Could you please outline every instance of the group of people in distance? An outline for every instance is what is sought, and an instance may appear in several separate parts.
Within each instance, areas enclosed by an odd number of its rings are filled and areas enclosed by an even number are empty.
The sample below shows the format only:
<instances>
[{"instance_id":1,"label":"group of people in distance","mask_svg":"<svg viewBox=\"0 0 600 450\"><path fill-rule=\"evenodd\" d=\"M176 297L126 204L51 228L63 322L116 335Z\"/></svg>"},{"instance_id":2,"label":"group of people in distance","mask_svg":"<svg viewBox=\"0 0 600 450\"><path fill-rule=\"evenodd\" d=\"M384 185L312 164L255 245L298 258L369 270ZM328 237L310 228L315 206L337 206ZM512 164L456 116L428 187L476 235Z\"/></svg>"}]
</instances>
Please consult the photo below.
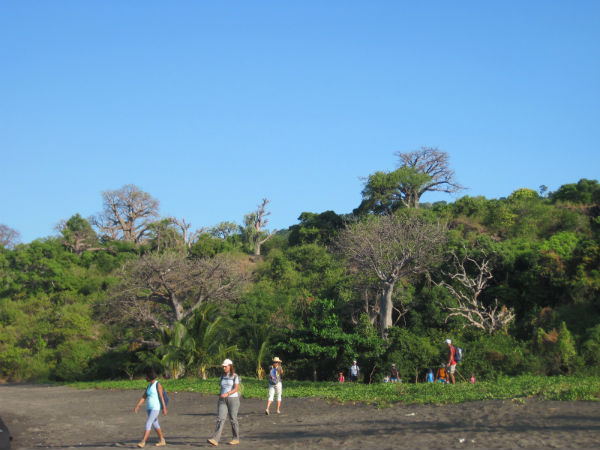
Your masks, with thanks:
<instances>
[{"instance_id":1,"label":"group of people in distance","mask_svg":"<svg viewBox=\"0 0 600 450\"><path fill-rule=\"evenodd\" d=\"M350 381L355 382L357 382L359 377L360 371L360 369L358 365L356 360L353 360L352 366L350 367L349 372ZM344 376L344 372L340 370L338 377L338 382L342 383L346 381Z\"/></svg>"},{"instance_id":2,"label":"group of people in distance","mask_svg":"<svg viewBox=\"0 0 600 450\"><path fill-rule=\"evenodd\" d=\"M446 365L443 364L439 367L434 377L433 372L430 368L426 377L426 382L438 382L455 384L455 375L457 362L456 359L456 348L452 344L451 339L447 339L443 342L447 345L448 353ZM475 383L474 375L473 374L470 382Z\"/></svg>"},{"instance_id":3,"label":"group of people in distance","mask_svg":"<svg viewBox=\"0 0 600 450\"><path fill-rule=\"evenodd\" d=\"M232 439L228 444L235 445L240 444L239 435L239 424L237 416L240 405L240 378L235 372L233 362L229 359L225 359L222 364L223 372L220 378L220 392L217 407L217 422L214 434L206 441L214 446L218 445L226 420L228 416L232 429ZM154 446L166 446L166 441L158 420L161 409L165 417L167 413L167 404L165 400L166 394L158 379L156 372L150 368L146 377L149 384L134 409L135 414L146 401L147 418L143 438L136 446L140 448L144 447L153 427L160 439ZM270 415L270 407L277 393L277 413L281 413L282 383L283 370L281 366L282 361L278 357L274 357L268 376L268 399L265 414Z\"/></svg>"},{"instance_id":4,"label":"group of people in distance","mask_svg":"<svg viewBox=\"0 0 600 450\"><path fill-rule=\"evenodd\" d=\"M426 378L427 383L436 381L455 384L456 360L456 350L452 343L451 339L447 339L443 342L447 347L448 351L446 364L442 364L434 377L433 371L429 368ZM390 382L392 383L401 382L398 369L397 370L396 364L392 364L389 375L387 375L383 378L383 382ZM349 370L350 381L358 381L360 369L355 359ZM343 370L338 373L338 382L342 383L346 381ZM475 384L475 378L473 374L471 377L471 382Z\"/></svg>"}]
</instances>

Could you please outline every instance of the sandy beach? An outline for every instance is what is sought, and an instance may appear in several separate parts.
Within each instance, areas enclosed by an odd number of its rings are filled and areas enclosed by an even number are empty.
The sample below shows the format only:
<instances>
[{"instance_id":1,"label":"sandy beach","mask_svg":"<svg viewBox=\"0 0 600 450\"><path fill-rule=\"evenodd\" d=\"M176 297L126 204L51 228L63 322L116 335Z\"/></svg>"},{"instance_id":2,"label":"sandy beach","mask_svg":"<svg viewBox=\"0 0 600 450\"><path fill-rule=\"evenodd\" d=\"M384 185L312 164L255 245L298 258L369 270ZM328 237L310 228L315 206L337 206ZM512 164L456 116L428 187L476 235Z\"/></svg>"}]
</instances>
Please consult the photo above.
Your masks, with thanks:
<instances>
[{"instance_id":1,"label":"sandy beach","mask_svg":"<svg viewBox=\"0 0 600 450\"><path fill-rule=\"evenodd\" d=\"M531 399L524 401L487 401L438 406L421 406L397 404L382 408L360 403L337 404L315 399L284 399L281 414L264 415L265 400L243 399L240 411L241 443L238 449L417 449L482 448L498 449L595 448L600 447L600 402L554 402ZM76 449L134 448L142 435L145 413L134 414L133 409L142 392L134 391L98 390L79 390L67 387L32 385L1 385L0 390L0 415L12 434L12 449ZM217 398L189 392L169 392L170 401L168 415L159 418L170 449L212 448L206 441L215 427ZM231 428L227 424L220 444L226 446L231 437ZM157 440L154 431L145 448L151 448Z\"/></svg>"}]
</instances>

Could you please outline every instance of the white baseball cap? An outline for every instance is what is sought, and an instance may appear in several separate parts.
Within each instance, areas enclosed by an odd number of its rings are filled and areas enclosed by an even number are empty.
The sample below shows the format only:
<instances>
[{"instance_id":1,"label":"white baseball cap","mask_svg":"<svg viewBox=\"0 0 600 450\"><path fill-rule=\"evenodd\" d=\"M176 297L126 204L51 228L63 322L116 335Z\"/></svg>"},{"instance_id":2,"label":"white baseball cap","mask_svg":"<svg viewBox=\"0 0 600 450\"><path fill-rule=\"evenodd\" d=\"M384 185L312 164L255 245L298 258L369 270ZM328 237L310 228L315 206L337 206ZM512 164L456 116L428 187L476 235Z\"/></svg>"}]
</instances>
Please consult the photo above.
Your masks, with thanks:
<instances>
[{"instance_id":1,"label":"white baseball cap","mask_svg":"<svg viewBox=\"0 0 600 450\"><path fill-rule=\"evenodd\" d=\"M231 365L234 363L229 359L225 359L222 364L222 366L226 366Z\"/></svg>"},{"instance_id":2,"label":"white baseball cap","mask_svg":"<svg viewBox=\"0 0 600 450\"><path fill-rule=\"evenodd\" d=\"M450 344L452 343L451 339L447 339L444 341L445 342L443 343Z\"/></svg>"}]
</instances>

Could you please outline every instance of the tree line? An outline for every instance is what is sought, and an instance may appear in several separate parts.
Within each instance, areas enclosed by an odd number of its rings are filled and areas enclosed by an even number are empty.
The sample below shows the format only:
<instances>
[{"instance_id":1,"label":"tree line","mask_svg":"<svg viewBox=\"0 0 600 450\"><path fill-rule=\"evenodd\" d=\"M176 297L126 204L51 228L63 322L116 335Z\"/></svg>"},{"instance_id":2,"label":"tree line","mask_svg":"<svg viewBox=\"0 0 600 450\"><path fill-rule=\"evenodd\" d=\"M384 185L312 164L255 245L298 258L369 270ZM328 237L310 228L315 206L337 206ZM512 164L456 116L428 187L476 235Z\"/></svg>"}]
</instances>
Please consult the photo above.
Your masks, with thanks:
<instances>
[{"instance_id":1,"label":"tree line","mask_svg":"<svg viewBox=\"0 0 600 450\"><path fill-rule=\"evenodd\" d=\"M434 191L456 194L463 190L450 167L448 154L434 147L398 154L398 168L365 176L361 204L349 214L302 212L297 223L284 230L268 230L269 200L265 198L237 224L225 221L212 227L193 228L184 218L160 217L159 201L133 184L102 192L102 211L88 219L76 214L57 225L57 235L20 245L17 231L0 224L0 378L15 380L133 378L151 366L173 377L212 375L223 357L233 357L241 373L262 378L269 359L276 354L286 361L287 373L298 379L332 379L354 359L359 359L365 382L378 381L394 362L405 380L417 380L444 360L443 340L448 336L465 349L465 360L458 369L476 373L481 380L504 374L596 374L600 357L600 188L599 181L583 179L550 193L544 185L537 190L518 188L506 198L493 199L465 195L452 202L423 203L422 195Z\"/></svg>"}]
</instances>

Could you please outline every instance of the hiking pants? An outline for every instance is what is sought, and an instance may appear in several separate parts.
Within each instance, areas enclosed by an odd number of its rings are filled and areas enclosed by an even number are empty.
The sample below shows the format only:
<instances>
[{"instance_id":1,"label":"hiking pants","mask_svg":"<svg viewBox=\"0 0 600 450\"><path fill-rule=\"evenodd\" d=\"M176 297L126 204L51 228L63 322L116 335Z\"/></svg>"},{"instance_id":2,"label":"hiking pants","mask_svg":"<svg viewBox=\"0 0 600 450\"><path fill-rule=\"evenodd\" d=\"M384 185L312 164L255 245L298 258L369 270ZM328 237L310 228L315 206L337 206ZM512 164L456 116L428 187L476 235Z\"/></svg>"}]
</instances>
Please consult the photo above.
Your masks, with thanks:
<instances>
[{"instance_id":1,"label":"hiking pants","mask_svg":"<svg viewBox=\"0 0 600 450\"><path fill-rule=\"evenodd\" d=\"M240 400L239 397L228 397L224 398L219 398L218 405L218 415L216 428L212 438L216 441L219 442L225 422L228 416L231 423L233 439L239 439L239 425L237 416L240 404Z\"/></svg>"}]
</instances>

